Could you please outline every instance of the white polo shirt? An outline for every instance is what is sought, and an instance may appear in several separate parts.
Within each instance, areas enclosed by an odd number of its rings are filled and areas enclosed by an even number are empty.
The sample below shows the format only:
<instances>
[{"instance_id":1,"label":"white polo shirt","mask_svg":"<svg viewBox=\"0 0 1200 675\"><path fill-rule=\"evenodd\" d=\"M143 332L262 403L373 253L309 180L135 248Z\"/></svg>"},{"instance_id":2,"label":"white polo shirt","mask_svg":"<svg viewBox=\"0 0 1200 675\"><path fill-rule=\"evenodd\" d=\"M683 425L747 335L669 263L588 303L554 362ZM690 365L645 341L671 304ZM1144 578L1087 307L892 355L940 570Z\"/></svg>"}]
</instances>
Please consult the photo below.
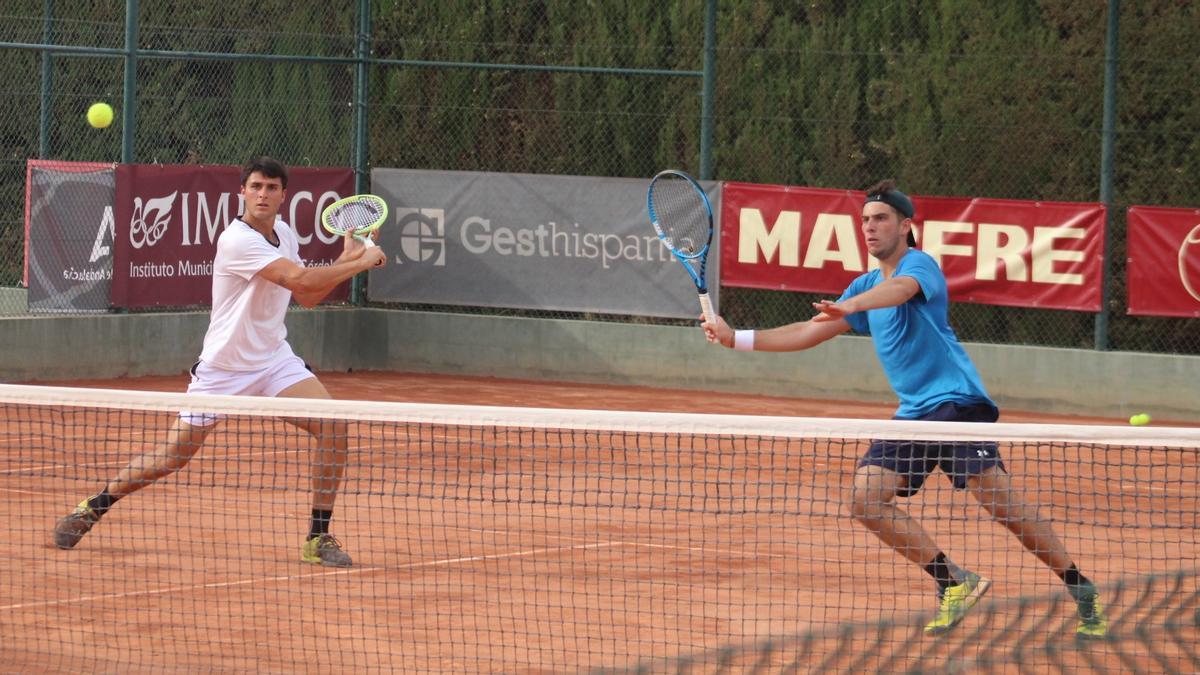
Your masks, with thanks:
<instances>
[{"instance_id":1,"label":"white polo shirt","mask_svg":"<svg viewBox=\"0 0 1200 675\"><path fill-rule=\"evenodd\" d=\"M281 358L292 355L292 351L286 340L285 314L292 298L291 291L255 275L268 264L283 257L303 267L299 252L299 241L293 229L281 219L276 220L273 228L280 245L274 246L260 233L240 219L234 219L219 236L213 266L212 299L211 316L200 359L207 364L229 371L250 371L266 368Z\"/></svg>"}]
</instances>

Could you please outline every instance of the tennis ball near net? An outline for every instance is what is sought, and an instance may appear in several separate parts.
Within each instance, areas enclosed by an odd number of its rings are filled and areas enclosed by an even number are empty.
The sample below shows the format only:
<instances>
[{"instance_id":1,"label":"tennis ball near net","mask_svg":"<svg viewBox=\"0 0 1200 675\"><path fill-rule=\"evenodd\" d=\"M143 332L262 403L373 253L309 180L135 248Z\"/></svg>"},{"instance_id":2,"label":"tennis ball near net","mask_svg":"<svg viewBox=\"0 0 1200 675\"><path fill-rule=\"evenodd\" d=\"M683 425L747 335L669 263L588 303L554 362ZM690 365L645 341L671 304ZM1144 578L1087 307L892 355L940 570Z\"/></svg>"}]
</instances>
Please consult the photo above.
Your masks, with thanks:
<instances>
[{"instance_id":1,"label":"tennis ball near net","mask_svg":"<svg viewBox=\"0 0 1200 675\"><path fill-rule=\"evenodd\" d=\"M86 117L89 124L95 128L105 128L109 126L113 119L113 109L106 103L98 102L91 105L87 111Z\"/></svg>"},{"instance_id":2,"label":"tennis ball near net","mask_svg":"<svg viewBox=\"0 0 1200 675\"><path fill-rule=\"evenodd\" d=\"M1143 426L1148 424L1152 421L1150 415L1143 413L1139 413L1131 416L1129 419L1129 424L1136 426Z\"/></svg>"}]
</instances>

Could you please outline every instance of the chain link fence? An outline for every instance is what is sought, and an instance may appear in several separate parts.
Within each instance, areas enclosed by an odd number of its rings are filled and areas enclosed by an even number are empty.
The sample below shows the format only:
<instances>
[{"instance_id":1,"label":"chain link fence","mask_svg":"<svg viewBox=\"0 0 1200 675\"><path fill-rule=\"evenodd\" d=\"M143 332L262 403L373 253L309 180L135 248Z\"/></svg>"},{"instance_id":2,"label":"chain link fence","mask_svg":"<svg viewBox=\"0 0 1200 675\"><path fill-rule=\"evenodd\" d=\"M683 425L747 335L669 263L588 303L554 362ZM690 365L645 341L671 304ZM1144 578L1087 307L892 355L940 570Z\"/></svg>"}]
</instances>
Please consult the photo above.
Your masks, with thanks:
<instances>
[{"instance_id":1,"label":"chain link fence","mask_svg":"<svg viewBox=\"0 0 1200 675\"><path fill-rule=\"evenodd\" d=\"M0 314L22 314L25 164L29 158L95 162L239 164L252 154L272 154L289 165L418 168L647 178L665 166L701 173L706 3L695 0L655 3L470 0L302 3L268 0L244 7L206 0L141 2L130 27L125 0L9 0L0 12ZM1090 2L981 2L720 0L715 6L716 46L710 167L714 179L858 189L890 176L915 194L1074 201L1100 200L1107 18ZM1200 19L1196 4L1154 0L1120 7L1115 141L1107 346L1122 350L1199 354L1195 320L1126 316L1124 209L1131 205L1196 206L1195 178L1200 172L1200 99L1191 70L1200 60L1200 45L1190 36ZM956 304L950 320L967 341L1091 348L1096 344L1096 314L1078 312ZM723 288L722 312L738 325L768 326L808 318L812 295ZM122 110L129 28L136 32L136 110L127 138ZM105 131L87 128L83 113L92 101L112 101L118 119ZM358 50L366 49L365 130L358 134ZM369 33L360 30L359 4L369 6Z\"/></svg>"}]
</instances>

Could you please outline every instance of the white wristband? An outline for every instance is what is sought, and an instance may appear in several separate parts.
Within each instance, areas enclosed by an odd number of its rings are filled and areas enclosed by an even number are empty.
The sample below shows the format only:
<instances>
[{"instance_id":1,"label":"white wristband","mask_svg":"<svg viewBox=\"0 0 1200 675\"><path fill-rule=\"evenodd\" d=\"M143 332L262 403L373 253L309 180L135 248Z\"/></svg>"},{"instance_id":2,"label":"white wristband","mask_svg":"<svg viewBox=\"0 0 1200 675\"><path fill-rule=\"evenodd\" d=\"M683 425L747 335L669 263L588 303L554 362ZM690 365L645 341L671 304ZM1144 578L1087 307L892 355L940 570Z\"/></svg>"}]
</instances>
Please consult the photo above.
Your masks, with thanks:
<instances>
[{"instance_id":1,"label":"white wristband","mask_svg":"<svg viewBox=\"0 0 1200 675\"><path fill-rule=\"evenodd\" d=\"M734 336L734 341L733 348L738 351L754 351L755 330L736 330Z\"/></svg>"}]
</instances>

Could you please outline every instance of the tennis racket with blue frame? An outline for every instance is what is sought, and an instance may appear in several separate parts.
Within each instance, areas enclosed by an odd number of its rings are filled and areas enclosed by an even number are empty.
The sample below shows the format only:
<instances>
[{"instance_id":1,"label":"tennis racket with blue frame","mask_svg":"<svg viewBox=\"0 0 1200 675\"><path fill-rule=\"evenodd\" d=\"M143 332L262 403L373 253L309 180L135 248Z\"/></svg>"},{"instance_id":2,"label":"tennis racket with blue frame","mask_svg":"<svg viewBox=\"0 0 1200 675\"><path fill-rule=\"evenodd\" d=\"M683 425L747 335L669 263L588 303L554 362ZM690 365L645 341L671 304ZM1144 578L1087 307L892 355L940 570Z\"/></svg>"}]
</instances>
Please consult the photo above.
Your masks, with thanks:
<instances>
[{"instance_id":1,"label":"tennis racket with blue frame","mask_svg":"<svg viewBox=\"0 0 1200 675\"><path fill-rule=\"evenodd\" d=\"M678 170L666 170L657 174L652 180L647 192L647 203L650 220L658 237L687 271L696 286L702 311L707 322L715 325L715 313L707 291L706 276L706 264L714 230L712 206L704 190L690 175Z\"/></svg>"}]
</instances>

